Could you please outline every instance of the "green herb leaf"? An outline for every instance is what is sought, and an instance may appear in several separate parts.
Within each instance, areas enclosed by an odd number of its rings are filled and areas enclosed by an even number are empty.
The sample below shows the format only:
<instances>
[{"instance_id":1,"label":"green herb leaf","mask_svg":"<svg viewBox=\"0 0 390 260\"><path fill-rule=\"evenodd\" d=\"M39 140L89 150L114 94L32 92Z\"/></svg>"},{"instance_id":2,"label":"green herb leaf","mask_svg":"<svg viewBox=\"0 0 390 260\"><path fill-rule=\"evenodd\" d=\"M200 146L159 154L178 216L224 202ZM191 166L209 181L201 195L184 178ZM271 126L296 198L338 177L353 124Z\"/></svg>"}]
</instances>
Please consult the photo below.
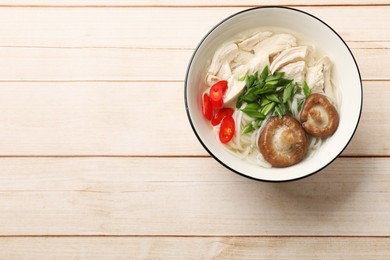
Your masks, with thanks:
<instances>
[{"instance_id":1,"label":"green herb leaf","mask_svg":"<svg viewBox=\"0 0 390 260\"><path fill-rule=\"evenodd\" d=\"M264 87L267 88L272 87L274 87L278 84L278 80L272 80L274 81L270 81L266 82Z\"/></svg>"},{"instance_id":2,"label":"green herb leaf","mask_svg":"<svg viewBox=\"0 0 390 260\"><path fill-rule=\"evenodd\" d=\"M250 103L244 108L240 110L244 112L244 113L253 118L262 119L266 118L265 117L265 115L259 111L260 107L260 105L256 103Z\"/></svg>"},{"instance_id":3,"label":"green herb leaf","mask_svg":"<svg viewBox=\"0 0 390 260\"><path fill-rule=\"evenodd\" d=\"M298 99L298 111L301 111L302 107L304 103L304 99L300 99L299 101Z\"/></svg>"},{"instance_id":4,"label":"green herb leaf","mask_svg":"<svg viewBox=\"0 0 390 260\"><path fill-rule=\"evenodd\" d=\"M244 108L240 110L244 112L253 111L258 111L260 107L260 105L256 103L249 103L251 104L247 104L245 108Z\"/></svg>"},{"instance_id":5,"label":"green herb leaf","mask_svg":"<svg viewBox=\"0 0 390 260\"><path fill-rule=\"evenodd\" d=\"M283 94L283 103L285 103L291 98L292 94L293 86L292 88L292 83L289 83L285 88Z\"/></svg>"},{"instance_id":6,"label":"green herb leaf","mask_svg":"<svg viewBox=\"0 0 390 260\"><path fill-rule=\"evenodd\" d=\"M280 101L277 95L275 94L268 94L270 95L266 95L265 98L271 101L279 103Z\"/></svg>"},{"instance_id":7,"label":"green herb leaf","mask_svg":"<svg viewBox=\"0 0 390 260\"><path fill-rule=\"evenodd\" d=\"M243 128L242 135L252 132L255 128L253 127L252 123L253 122L249 123Z\"/></svg>"},{"instance_id":8,"label":"green herb leaf","mask_svg":"<svg viewBox=\"0 0 390 260\"><path fill-rule=\"evenodd\" d=\"M277 107L276 105L275 110L276 115L280 117L283 116L283 113L278 105Z\"/></svg>"},{"instance_id":9,"label":"green herb leaf","mask_svg":"<svg viewBox=\"0 0 390 260\"><path fill-rule=\"evenodd\" d=\"M251 75L247 77L246 82L246 88L249 89L253 86L253 84L255 81L255 77L252 75Z\"/></svg>"},{"instance_id":10,"label":"green herb leaf","mask_svg":"<svg viewBox=\"0 0 390 260\"><path fill-rule=\"evenodd\" d=\"M237 109L241 108L242 105L244 101L243 102L242 96L242 95L238 97L236 104L236 108L239 108Z\"/></svg>"},{"instance_id":11,"label":"green herb leaf","mask_svg":"<svg viewBox=\"0 0 390 260\"><path fill-rule=\"evenodd\" d=\"M283 103L279 103L277 107L275 107L275 112L280 116L282 116L286 114L289 109L289 106L285 106L287 105Z\"/></svg>"},{"instance_id":12,"label":"green herb leaf","mask_svg":"<svg viewBox=\"0 0 390 260\"><path fill-rule=\"evenodd\" d=\"M257 119L254 124L254 127L257 129L260 127L263 121L262 119Z\"/></svg>"},{"instance_id":13,"label":"green herb leaf","mask_svg":"<svg viewBox=\"0 0 390 260\"><path fill-rule=\"evenodd\" d=\"M271 113L271 111L272 113L276 103L274 102L272 102L268 104L262 108L260 112L264 115L266 116L267 115Z\"/></svg>"},{"instance_id":14,"label":"green herb leaf","mask_svg":"<svg viewBox=\"0 0 390 260\"><path fill-rule=\"evenodd\" d=\"M255 88L251 88L253 89L250 89L245 93L241 96L241 98L243 101L250 102L248 103L254 102L258 99L257 94L256 92L255 94Z\"/></svg>"},{"instance_id":15,"label":"green herb leaf","mask_svg":"<svg viewBox=\"0 0 390 260\"><path fill-rule=\"evenodd\" d=\"M272 101L264 97L263 99L262 97L261 103L261 107L263 107L268 104L272 102Z\"/></svg>"},{"instance_id":16,"label":"green herb leaf","mask_svg":"<svg viewBox=\"0 0 390 260\"><path fill-rule=\"evenodd\" d=\"M284 78L280 78L278 81L277 86L285 86L292 82L293 80L288 79Z\"/></svg>"},{"instance_id":17,"label":"green herb leaf","mask_svg":"<svg viewBox=\"0 0 390 260\"><path fill-rule=\"evenodd\" d=\"M260 75L259 78L261 81L265 81L269 73L268 64L263 70Z\"/></svg>"},{"instance_id":18,"label":"green herb leaf","mask_svg":"<svg viewBox=\"0 0 390 260\"><path fill-rule=\"evenodd\" d=\"M264 86L264 88L255 88L257 89L253 92L257 95L266 94L270 93L275 92L276 88L275 86Z\"/></svg>"},{"instance_id":19,"label":"green herb leaf","mask_svg":"<svg viewBox=\"0 0 390 260\"><path fill-rule=\"evenodd\" d=\"M299 85L298 87L298 83L295 82L292 90L292 97L294 97L298 91Z\"/></svg>"},{"instance_id":20,"label":"green herb leaf","mask_svg":"<svg viewBox=\"0 0 390 260\"><path fill-rule=\"evenodd\" d=\"M273 75L269 75L266 79L265 81L267 82L271 81L278 80L283 77L285 73L283 72L279 72L275 73Z\"/></svg>"},{"instance_id":21,"label":"green herb leaf","mask_svg":"<svg viewBox=\"0 0 390 260\"><path fill-rule=\"evenodd\" d=\"M303 88L304 94L307 99L308 95L309 97L311 93L311 90L308 85L306 81L304 81Z\"/></svg>"},{"instance_id":22,"label":"green herb leaf","mask_svg":"<svg viewBox=\"0 0 390 260\"><path fill-rule=\"evenodd\" d=\"M244 92L238 97L236 104L236 108L241 108L245 101L248 104L242 110L245 114L254 119L251 123L252 126L245 126L246 131L253 131L252 127L255 129L259 128L266 116L275 114L281 116L292 112L288 102L300 89L299 85L292 80L283 77L285 72L279 72L272 74L270 74L268 66L265 66L261 73L257 72L251 75L246 75L240 78L240 80L246 80ZM305 85L301 87L307 89L305 94L310 93L310 89L305 81Z\"/></svg>"},{"instance_id":23,"label":"green herb leaf","mask_svg":"<svg viewBox=\"0 0 390 260\"><path fill-rule=\"evenodd\" d=\"M250 117L256 119L265 119L266 116L261 112L257 111L249 111L244 113L246 114Z\"/></svg>"},{"instance_id":24,"label":"green herb leaf","mask_svg":"<svg viewBox=\"0 0 390 260\"><path fill-rule=\"evenodd\" d=\"M241 82L246 80L247 76L248 75L245 75L241 77L237 80L241 81Z\"/></svg>"}]
</instances>

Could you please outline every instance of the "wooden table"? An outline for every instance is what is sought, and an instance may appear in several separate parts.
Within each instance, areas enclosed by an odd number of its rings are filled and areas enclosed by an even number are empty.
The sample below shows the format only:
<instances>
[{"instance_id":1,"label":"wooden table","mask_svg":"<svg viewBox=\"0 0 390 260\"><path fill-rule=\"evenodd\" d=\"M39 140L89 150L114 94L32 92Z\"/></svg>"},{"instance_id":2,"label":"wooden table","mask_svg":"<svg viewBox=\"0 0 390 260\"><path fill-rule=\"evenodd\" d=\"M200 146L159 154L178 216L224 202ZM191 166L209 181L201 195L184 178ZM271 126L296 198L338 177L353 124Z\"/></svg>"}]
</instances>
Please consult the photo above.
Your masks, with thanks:
<instances>
[{"instance_id":1,"label":"wooden table","mask_svg":"<svg viewBox=\"0 0 390 260\"><path fill-rule=\"evenodd\" d=\"M130 258L165 259L222 259L333 258L390 259L390 120L389 115L390 79L390 0L346 0L317 1L265 0L261 4L284 4L309 12L327 22L347 41L359 64L364 84L364 104L360 125L352 141L341 157L320 173L296 182L277 184L252 181L230 172L209 156L195 137L186 116L183 97L183 80L191 54L202 37L220 20L232 14L260 3L254 0L190 0L186 1L164 0L0 0L0 259L84 259Z\"/></svg>"}]
</instances>

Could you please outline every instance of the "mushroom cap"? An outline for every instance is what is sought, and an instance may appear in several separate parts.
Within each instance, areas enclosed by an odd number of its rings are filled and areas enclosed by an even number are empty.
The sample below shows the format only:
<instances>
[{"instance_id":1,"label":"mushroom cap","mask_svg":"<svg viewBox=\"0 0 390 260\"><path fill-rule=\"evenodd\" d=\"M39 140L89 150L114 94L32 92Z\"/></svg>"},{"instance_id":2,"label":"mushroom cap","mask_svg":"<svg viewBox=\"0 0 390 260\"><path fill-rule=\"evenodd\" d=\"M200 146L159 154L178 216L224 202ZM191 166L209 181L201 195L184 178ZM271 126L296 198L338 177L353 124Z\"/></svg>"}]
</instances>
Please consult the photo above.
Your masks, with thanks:
<instances>
[{"instance_id":1,"label":"mushroom cap","mask_svg":"<svg viewBox=\"0 0 390 260\"><path fill-rule=\"evenodd\" d=\"M299 122L291 116L284 116L282 117L271 117L262 131L258 142L259 148L265 160L269 162L274 167L285 167L293 165L301 161L307 152L308 146L307 138L304 130Z\"/></svg>"},{"instance_id":2,"label":"mushroom cap","mask_svg":"<svg viewBox=\"0 0 390 260\"><path fill-rule=\"evenodd\" d=\"M328 99L326 96L318 93L312 93L306 100L303 107L300 117L303 127L307 133L313 136L321 138L331 136L337 129L339 122L339 117L338 113L336 109Z\"/></svg>"}]
</instances>

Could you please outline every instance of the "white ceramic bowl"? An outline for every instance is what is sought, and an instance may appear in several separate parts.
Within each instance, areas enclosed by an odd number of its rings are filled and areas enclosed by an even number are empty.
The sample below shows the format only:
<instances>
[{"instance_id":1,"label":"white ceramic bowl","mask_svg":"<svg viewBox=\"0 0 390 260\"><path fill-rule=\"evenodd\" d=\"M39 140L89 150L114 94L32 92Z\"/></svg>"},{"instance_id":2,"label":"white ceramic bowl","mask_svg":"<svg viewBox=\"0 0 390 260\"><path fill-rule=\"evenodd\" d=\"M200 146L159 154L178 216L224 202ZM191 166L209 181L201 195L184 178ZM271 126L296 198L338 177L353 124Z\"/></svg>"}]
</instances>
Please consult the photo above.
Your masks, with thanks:
<instances>
[{"instance_id":1,"label":"white ceramic bowl","mask_svg":"<svg viewBox=\"0 0 390 260\"><path fill-rule=\"evenodd\" d=\"M206 150L220 163L234 172L253 179L267 181L286 181L299 179L318 172L329 164L346 148L356 129L359 121L362 107L362 87L360 75L356 62L351 52L346 44L338 34L324 22L314 16L299 10L283 7L259 7L237 13L227 18L214 27L203 39L194 52L189 64L185 80L185 105L190 123L197 137ZM263 168L240 159L228 152L213 134L210 122L203 117L201 110L202 86L204 87L204 79L208 62L216 50L221 44L237 37L238 34L248 30L252 30L259 27L277 27L296 32L310 42L333 61L333 82L341 91L340 121L338 129L335 134L328 139L314 155L293 166L282 168Z\"/></svg>"}]
</instances>

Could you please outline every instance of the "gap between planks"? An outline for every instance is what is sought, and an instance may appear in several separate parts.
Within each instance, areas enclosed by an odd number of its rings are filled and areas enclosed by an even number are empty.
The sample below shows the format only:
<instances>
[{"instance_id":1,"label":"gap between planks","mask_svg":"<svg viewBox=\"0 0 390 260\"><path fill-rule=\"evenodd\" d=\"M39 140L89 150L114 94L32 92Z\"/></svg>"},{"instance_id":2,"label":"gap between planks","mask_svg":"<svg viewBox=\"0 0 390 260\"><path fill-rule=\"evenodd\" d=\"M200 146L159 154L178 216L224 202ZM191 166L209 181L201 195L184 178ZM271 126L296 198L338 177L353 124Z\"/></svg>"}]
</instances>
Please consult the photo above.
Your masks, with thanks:
<instances>
[{"instance_id":1,"label":"gap between planks","mask_svg":"<svg viewBox=\"0 0 390 260\"><path fill-rule=\"evenodd\" d=\"M382 238L386 239L390 238L390 236L382 235L376 235L370 236L364 235L358 236L360 235L81 235L75 234L73 235L0 235L0 238L358 238Z\"/></svg>"},{"instance_id":2,"label":"gap between planks","mask_svg":"<svg viewBox=\"0 0 390 260\"><path fill-rule=\"evenodd\" d=\"M177 158L213 158L209 155L0 155L0 159L7 158L57 158L61 159L61 158L65 159L70 158L68 159L79 158L147 158L160 158L164 159ZM357 158L355 159L364 158L390 158L390 155L376 155L372 156L368 155L341 155L336 158L351 158L349 159Z\"/></svg>"},{"instance_id":3,"label":"gap between planks","mask_svg":"<svg viewBox=\"0 0 390 260\"><path fill-rule=\"evenodd\" d=\"M297 7L317 7L320 5L306 4L288 4L284 5L280 4L271 5L273 4L255 5L201 5L41 5L20 5L14 4L16 5L0 5L0 8L248 8L261 7L274 6ZM378 3L368 4L364 3L360 4L359 3L355 4L321 4L320 7L385 7L390 6L390 4Z\"/></svg>"},{"instance_id":4,"label":"gap between planks","mask_svg":"<svg viewBox=\"0 0 390 260\"><path fill-rule=\"evenodd\" d=\"M10 79L2 80L0 78L0 83L5 83L9 82L10 83L89 83L87 82L95 83L99 82L104 83L116 83L114 82L123 83L127 83L125 82L134 83L161 83L159 82L168 83L183 83L184 85L184 81L182 80L176 79L178 80L172 79L148 79L144 80L140 79L126 79L110 80L106 79L92 80L89 79L85 80L43 80L39 79L35 80L31 79L23 80L16 79L14 80ZM363 82L385 82L390 81L390 77L389 79L365 79L361 81Z\"/></svg>"}]
</instances>

